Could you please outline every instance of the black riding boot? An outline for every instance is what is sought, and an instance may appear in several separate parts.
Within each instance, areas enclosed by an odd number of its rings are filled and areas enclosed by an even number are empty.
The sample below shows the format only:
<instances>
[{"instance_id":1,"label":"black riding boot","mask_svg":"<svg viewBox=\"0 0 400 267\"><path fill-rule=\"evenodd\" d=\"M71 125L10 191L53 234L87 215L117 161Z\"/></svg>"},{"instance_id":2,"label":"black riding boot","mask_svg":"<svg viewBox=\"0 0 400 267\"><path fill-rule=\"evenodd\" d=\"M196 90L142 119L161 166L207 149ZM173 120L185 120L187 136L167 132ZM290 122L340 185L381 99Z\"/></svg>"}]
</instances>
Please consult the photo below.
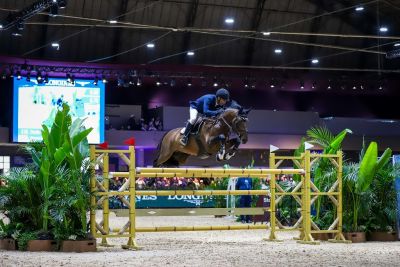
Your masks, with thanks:
<instances>
[{"instance_id":1,"label":"black riding boot","mask_svg":"<svg viewBox=\"0 0 400 267\"><path fill-rule=\"evenodd\" d=\"M193 127L193 126L194 125L189 122L187 122L185 129L185 130L182 137L181 136L180 143L184 146L188 145L187 144L189 135Z\"/></svg>"}]
</instances>

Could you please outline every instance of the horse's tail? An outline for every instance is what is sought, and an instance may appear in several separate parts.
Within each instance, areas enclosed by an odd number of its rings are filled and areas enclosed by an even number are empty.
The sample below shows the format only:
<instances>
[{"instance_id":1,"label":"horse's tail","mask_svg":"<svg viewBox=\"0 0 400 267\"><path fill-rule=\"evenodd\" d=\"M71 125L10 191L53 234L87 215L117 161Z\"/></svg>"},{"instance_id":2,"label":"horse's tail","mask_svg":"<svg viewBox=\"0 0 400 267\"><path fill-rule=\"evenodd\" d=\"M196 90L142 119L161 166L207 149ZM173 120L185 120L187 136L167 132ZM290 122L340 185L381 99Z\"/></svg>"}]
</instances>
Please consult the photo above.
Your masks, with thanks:
<instances>
[{"instance_id":1,"label":"horse's tail","mask_svg":"<svg viewBox=\"0 0 400 267\"><path fill-rule=\"evenodd\" d=\"M162 137L159 142L157 146L156 156L154 160L153 161L153 167L158 167L157 162L160 156L161 147L163 140L167 134L169 132L167 131Z\"/></svg>"}]
</instances>

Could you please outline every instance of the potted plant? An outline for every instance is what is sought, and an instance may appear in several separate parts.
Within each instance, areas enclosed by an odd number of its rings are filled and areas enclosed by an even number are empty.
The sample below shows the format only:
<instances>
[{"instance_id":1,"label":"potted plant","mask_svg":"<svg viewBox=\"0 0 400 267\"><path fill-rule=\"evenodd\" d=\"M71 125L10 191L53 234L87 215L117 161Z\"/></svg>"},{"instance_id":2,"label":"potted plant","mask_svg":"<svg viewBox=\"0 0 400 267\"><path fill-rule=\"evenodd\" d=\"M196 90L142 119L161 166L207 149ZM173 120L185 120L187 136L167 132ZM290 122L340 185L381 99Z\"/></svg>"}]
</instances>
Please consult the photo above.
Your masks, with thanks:
<instances>
[{"instance_id":1,"label":"potted plant","mask_svg":"<svg viewBox=\"0 0 400 267\"><path fill-rule=\"evenodd\" d=\"M23 224L22 230L15 234L20 249L26 248L32 251L55 250L56 241L62 244L62 240L84 240L90 251L95 250L95 241L87 234L88 230L87 213L89 209L89 178L92 167L88 157L89 146L87 140L87 136L92 129L83 129L82 120L78 119L72 123L68 105L64 104L61 110L57 110L51 129L44 125L42 131L43 142L37 142L29 143L25 148L32 158L34 164L21 168L13 169L5 178L7 186L0 188L0 211L7 216L12 224ZM76 251L82 251L80 243Z\"/></svg>"},{"instance_id":2,"label":"potted plant","mask_svg":"<svg viewBox=\"0 0 400 267\"><path fill-rule=\"evenodd\" d=\"M15 241L12 237L12 235L14 232L14 228L12 224L6 224L1 218L0 220L0 250L16 250L16 245Z\"/></svg>"},{"instance_id":3,"label":"potted plant","mask_svg":"<svg viewBox=\"0 0 400 267\"><path fill-rule=\"evenodd\" d=\"M397 232L393 229L396 229L396 191L394 185L394 179L400 176L400 166L398 165L387 164L376 173L375 179L373 179L371 186L371 209L369 213L369 218L367 222L367 240L372 241L394 241L398 240Z\"/></svg>"},{"instance_id":4,"label":"potted plant","mask_svg":"<svg viewBox=\"0 0 400 267\"><path fill-rule=\"evenodd\" d=\"M354 242L366 242L366 226L371 208L373 196L371 189L371 185L377 173L389 162L391 155L391 150L387 148L378 160L378 150L376 142L371 142L366 151L362 150L360 163L346 163L344 166L343 197L344 209L344 222L343 227L346 232L344 236Z\"/></svg>"}]
</instances>

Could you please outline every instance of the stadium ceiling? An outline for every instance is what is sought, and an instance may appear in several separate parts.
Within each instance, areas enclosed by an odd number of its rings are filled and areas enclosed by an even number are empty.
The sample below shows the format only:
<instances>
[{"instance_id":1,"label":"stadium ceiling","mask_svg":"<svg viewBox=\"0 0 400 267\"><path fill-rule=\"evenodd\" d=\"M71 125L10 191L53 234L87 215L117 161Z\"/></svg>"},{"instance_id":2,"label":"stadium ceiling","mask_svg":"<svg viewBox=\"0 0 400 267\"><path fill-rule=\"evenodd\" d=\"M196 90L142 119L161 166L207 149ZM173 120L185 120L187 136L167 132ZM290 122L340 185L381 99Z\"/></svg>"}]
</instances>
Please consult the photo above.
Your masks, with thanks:
<instances>
[{"instance_id":1,"label":"stadium ceiling","mask_svg":"<svg viewBox=\"0 0 400 267\"><path fill-rule=\"evenodd\" d=\"M362 69L381 71L398 70L400 61L397 57L400 53L400 2L392 0L355 1L351 0L217 0L166 0L162 1L126 0L115 1L105 0L82 0L14 1L0 0L0 55L57 60L107 63L150 64L196 64L231 67L231 66L260 68L264 67Z\"/></svg>"}]
</instances>

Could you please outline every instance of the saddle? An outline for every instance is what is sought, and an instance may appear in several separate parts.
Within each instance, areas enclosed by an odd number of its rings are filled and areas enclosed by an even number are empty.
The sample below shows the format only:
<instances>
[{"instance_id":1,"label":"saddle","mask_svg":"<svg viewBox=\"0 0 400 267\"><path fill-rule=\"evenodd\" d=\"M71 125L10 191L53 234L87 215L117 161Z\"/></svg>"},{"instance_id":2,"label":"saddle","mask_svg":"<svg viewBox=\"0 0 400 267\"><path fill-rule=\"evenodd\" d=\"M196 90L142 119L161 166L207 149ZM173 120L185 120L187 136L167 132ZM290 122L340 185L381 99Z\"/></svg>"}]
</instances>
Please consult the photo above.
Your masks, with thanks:
<instances>
[{"instance_id":1,"label":"saddle","mask_svg":"<svg viewBox=\"0 0 400 267\"><path fill-rule=\"evenodd\" d=\"M196 121L191 130L190 134L196 136L198 135L200 131L202 126L203 126L205 122L215 122L215 119L214 119L207 117L200 116Z\"/></svg>"}]
</instances>

